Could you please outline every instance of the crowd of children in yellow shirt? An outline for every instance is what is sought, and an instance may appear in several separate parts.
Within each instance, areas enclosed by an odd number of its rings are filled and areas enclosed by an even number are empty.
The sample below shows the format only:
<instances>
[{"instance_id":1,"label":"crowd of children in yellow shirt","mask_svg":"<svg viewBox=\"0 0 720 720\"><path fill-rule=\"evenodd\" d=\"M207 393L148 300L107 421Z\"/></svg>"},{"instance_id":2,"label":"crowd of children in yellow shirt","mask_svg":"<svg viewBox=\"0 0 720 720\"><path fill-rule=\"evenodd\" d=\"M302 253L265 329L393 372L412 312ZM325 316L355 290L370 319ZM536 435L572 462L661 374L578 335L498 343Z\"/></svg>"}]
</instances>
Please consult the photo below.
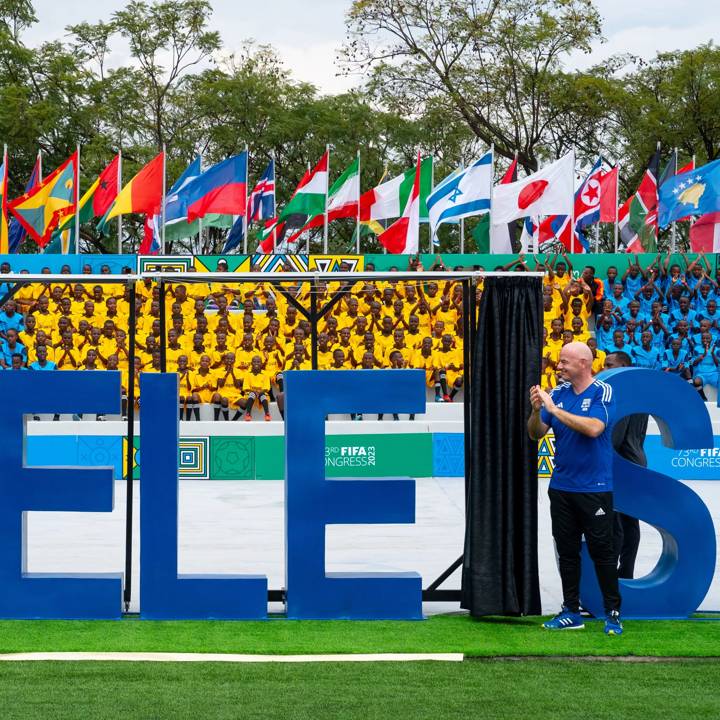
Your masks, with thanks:
<instances>
[{"instance_id":1,"label":"crowd of children in yellow shirt","mask_svg":"<svg viewBox=\"0 0 720 720\"><path fill-rule=\"evenodd\" d=\"M199 283L165 283L166 371L179 373L180 419L199 419L199 404L213 404L215 419L251 419L252 409L259 404L266 420L270 419L268 403L275 399L283 412L283 372L311 368L311 325L292 300L309 310L311 284L286 282L280 286L267 283ZM428 387L434 388L437 402L451 402L463 383L462 285L456 282L388 281L378 282L318 282L315 286L317 308L323 308L338 292L343 295L317 322L317 369L419 368L425 370ZM156 283L148 279L136 285L136 309L131 314L130 289L125 283L83 284L26 284L7 302L0 323L4 346L0 364L9 369L54 370L120 370L124 398L128 390L130 315L135 315L135 373L161 370L160 290Z\"/></svg>"}]
</instances>

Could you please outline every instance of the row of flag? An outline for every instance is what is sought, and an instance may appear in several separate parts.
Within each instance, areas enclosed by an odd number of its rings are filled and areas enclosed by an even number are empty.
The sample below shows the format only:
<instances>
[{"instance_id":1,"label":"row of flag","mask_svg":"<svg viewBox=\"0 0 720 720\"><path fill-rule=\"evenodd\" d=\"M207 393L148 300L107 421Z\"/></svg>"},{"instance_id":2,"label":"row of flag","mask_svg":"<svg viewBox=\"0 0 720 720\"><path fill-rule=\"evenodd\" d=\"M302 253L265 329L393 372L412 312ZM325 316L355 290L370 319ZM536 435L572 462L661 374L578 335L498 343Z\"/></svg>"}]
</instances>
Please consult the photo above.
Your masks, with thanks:
<instances>
[{"instance_id":1,"label":"row of flag","mask_svg":"<svg viewBox=\"0 0 720 720\"><path fill-rule=\"evenodd\" d=\"M574 152L570 152L532 174L519 179L516 158L498 184L494 185L494 158L492 149L467 167L459 168L433 187L433 160L418 154L415 166L363 193L360 182L360 153L330 186L330 149L307 171L289 200L277 213L274 157L251 191L248 184L248 150L203 170L200 158L194 160L171 187L166 190L166 155L164 149L122 187L120 152L80 198L78 184L80 159L79 149L44 179L39 156L23 195L13 200L7 199L8 165L6 149L0 169L1 220L0 225L0 253L16 252L26 235L47 251L69 252L74 241L77 252L79 226L99 217L98 228L105 233L110 220L129 214L145 215L145 234L139 251L142 255L162 252L165 239L192 237L204 225L228 228L223 253L246 245L249 224L262 223L258 252L290 251L308 229L323 227L326 244L328 224L343 217L356 219L358 247L361 228L374 233L389 253L419 253L420 222L427 222L434 243L441 224L481 216L474 233L482 252L508 253L519 248L540 251L560 244L570 252L590 252L587 228L600 223L614 223L616 251L655 252L659 229L680 221L692 221L690 236L693 250L720 251L720 159L696 169L694 161L678 169L676 151L660 176L659 171L660 147L651 158L637 191L623 205L618 204L618 168L598 158L588 174L577 184Z\"/></svg>"}]
</instances>

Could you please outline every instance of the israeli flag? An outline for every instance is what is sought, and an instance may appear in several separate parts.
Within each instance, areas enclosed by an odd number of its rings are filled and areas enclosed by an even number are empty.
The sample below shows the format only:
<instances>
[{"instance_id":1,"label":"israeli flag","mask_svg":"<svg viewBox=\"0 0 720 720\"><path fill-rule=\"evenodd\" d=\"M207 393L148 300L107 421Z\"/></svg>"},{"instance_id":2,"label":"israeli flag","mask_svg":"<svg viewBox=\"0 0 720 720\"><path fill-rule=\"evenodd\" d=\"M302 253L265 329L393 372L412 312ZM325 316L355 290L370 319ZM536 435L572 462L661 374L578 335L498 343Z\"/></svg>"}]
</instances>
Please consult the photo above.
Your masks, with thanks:
<instances>
[{"instance_id":1,"label":"israeli flag","mask_svg":"<svg viewBox=\"0 0 720 720\"><path fill-rule=\"evenodd\" d=\"M493 179L492 152L488 152L468 168L457 170L446 178L432 191L427 200L431 233L434 239L438 227L441 223L481 214L490 210Z\"/></svg>"}]
</instances>

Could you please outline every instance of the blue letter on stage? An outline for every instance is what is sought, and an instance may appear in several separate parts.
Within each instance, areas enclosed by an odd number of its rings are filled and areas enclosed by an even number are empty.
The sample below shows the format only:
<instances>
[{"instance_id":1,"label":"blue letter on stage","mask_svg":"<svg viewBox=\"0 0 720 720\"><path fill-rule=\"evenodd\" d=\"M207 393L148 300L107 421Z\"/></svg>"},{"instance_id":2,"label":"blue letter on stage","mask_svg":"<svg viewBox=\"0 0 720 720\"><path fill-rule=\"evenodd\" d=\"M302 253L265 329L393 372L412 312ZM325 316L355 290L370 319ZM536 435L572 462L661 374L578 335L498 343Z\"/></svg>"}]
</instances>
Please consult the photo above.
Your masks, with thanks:
<instances>
[{"instance_id":1,"label":"blue letter on stage","mask_svg":"<svg viewBox=\"0 0 720 720\"><path fill-rule=\"evenodd\" d=\"M142 619L264 619L267 615L267 579L263 576L214 575L178 575L178 453L179 441L178 418L178 378L176 374L158 374L142 373L140 381L143 413L147 416L141 419L141 501L140 505L141 551L140 557L141 615Z\"/></svg>"},{"instance_id":2,"label":"blue letter on stage","mask_svg":"<svg viewBox=\"0 0 720 720\"><path fill-rule=\"evenodd\" d=\"M31 511L56 512L112 512L114 489L112 468L46 467L26 467L24 463L24 413L112 413L120 411L120 376L118 372L25 372L3 371L0 375L0 437L0 549L0 618L58 618L77 619L120 618L122 603L122 575L64 575L52 576L26 573L26 512Z\"/></svg>"},{"instance_id":3,"label":"blue letter on stage","mask_svg":"<svg viewBox=\"0 0 720 720\"><path fill-rule=\"evenodd\" d=\"M285 425L286 479L287 617L298 619L418 619L422 617L421 578L417 573L325 573L325 526L329 524L413 523L415 513L415 487L412 478L380 479L325 479L325 416L334 413L422 413L425 408L425 376L422 370L333 371L288 372L285 376L286 390Z\"/></svg>"},{"instance_id":4,"label":"blue letter on stage","mask_svg":"<svg viewBox=\"0 0 720 720\"><path fill-rule=\"evenodd\" d=\"M713 578L716 554L715 531L710 513L700 498L687 486L665 475L634 464L616 454L614 458L614 503L617 510L654 526L662 537L663 549L656 567L644 578L620 581L623 616L638 618L684 618L694 612L705 597ZM669 374L645 369L621 369L604 373L600 378L612 386L617 408L616 420L634 413L647 413L654 417L661 430L664 445L677 449L698 449L712 447L714 442L711 423L705 406L698 393L687 383ZM602 600L592 564L584 548L581 593L583 605L599 618L604 615Z\"/></svg>"}]
</instances>

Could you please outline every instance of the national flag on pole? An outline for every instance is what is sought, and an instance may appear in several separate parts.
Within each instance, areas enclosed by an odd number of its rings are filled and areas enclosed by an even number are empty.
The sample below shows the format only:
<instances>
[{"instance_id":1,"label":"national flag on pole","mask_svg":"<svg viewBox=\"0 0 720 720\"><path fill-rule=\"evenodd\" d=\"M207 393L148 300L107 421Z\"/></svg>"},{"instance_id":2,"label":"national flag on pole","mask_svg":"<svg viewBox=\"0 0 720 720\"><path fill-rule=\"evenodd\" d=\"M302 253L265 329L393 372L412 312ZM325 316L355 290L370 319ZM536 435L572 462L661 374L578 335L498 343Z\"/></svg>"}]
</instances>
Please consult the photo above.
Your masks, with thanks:
<instances>
[{"instance_id":1,"label":"national flag on pole","mask_svg":"<svg viewBox=\"0 0 720 720\"><path fill-rule=\"evenodd\" d=\"M601 173L599 180L600 186L600 222L615 223L618 208L618 199L617 195L618 179L618 166L616 165L611 170Z\"/></svg>"},{"instance_id":2,"label":"national flag on pole","mask_svg":"<svg viewBox=\"0 0 720 720\"><path fill-rule=\"evenodd\" d=\"M493 179L492 152L488 152L467 168L457 170L442 181L432 192L427 200L431 237L435 237L439 225L444 222L486 213L490 210Z\"/></svg>"},{"instance_id":3,"label":"national flag on pole","mask_svg":"<svg viewBox=\"0 0 720 720\"><path fill-rule=\"evenodd\" d=\"M659 221L661 227L665 227L671 223L690 215L695 216L700 216L720 211L720 160L716 160L710 163L669 179L660 189L659 196Z\"/></svg>"},{"instance_id":4,"label":"national flag on pole","mask_svg":"<svg viewBox=\"0 0 720 720\"><path fill-rule=\"evenodd\" d=\"M30 236L40 247L44 247L50 240L53 232L65 216L75 213L76 193L76 185L78 181L78 155L77 150L60 166L30 191L10 202L8 207Z\"/></svg>"},{"instance_id":5,"label":"national flag on pole","mask_svg":"<svg viewBox=\"0 0 720 720\"><path fill-rule=\"evenodd\" d=\"M327 150L313 169L306 172L296 189L293 195L279 215L279 220L284 220L288 227L300 227L304 225L308 218L324 214L326 210L326 198L328 194L328 166L329 154Z\"/></svg>"},{"instance_id":6,"label":"national flag on pole","mask_svg":"<svg viewBox=\"0 0 720 720\"><path fill-rule=\"evenodd\" d=\"M364 193L360 199L360 221L390 219L400 217L406 207L414 185L416 173L416 168L412 168L400 175L387 181ZM432 157L427 157L422 160L421 167L420 196L420 218L426 220L429 216L427 205L427 199L432 190L432 183L433 161Z\"/></svg>"},{"instance_id":7,"label":"national flag on pole","mask_svg":"<svg viewBox=\"0 0 720 720\"><path fill-rule=\"evenodd\" d=\"M244 215L246 211L247 175L247 152L244 151L238 155L226 159L208 169L195 179L186 185L180 194L187 205L187 214L188 222L193 222L196 218L201 218L210 213L233 215Z\"/></svg>"},{"instance_id":8,"label":"national flag on pole","mask_svg":"<svg viewBox=\"0 0 720 720\"><path fill-rule=\"evenodd\" d=\"M187 198L182 192L187 185L201 175L202 171L201 164L201 157L197 156L188 166L166 194L165 205L165 239L171 241L191 237L199 233L199 220L189 224L187 219L188 209ZM149 226L153 232L153 239L149 246L151 252L159 251L162 243L162 225L161 206L157 212L152 215L149 220ZM212 224L206 221L206 225Z\"/></svg>"},{"instance_id":9,"label":"national flag on pole","mask_svg":"<svg viewBox=\"0 0 720 720\"><path fill-rule=\"evenodd\" d=\"M720 212L703 215L691 225L689 232L690 246L691 252L720 253Z\"/></svg>"},{"instance_id":10,"label":"national flag on pole","mask_svg":"<svg viewBox=\"0 0 720 720\"><path fill-rule=\"evenodd\" d=\"M513 246L517 243L518 235L518 224L516 220L506 223L493 223L492 218L492 208L488 221L488 251L492 253L513 253ZM499 185L505 185L516 182L518 178L517 173L517 155L515 155L513 161L499 183ZM480 253L485 245L481 242L478 247Z\"/></svg>"},{"instance_id":11,"label":"national flag on pole","mask_svg":"<svg viewBox=\"0 0 720 720\"><path fill-rule=\"evenodd\" d=\"M419 248L420 195L422 166L421 156L418 152L414 184L403 213L401 217L397 220L384 232L378 238L379 242L392 254L414 254L418 252Z\"/></svg>"},{"instance_id":12,"label":"national flag on pole","mask_svg":"<svg viewBox=\"0 0 720 720\"><path fill-rule=\"evenodd\" d=\"M95 217L104 215L117 195L118 187L118 173L119 155L117 155L92 184L80 199L78 212L80 224L87 223ZM62 221L52 236L51 242L45 247L44 252L48 254L58 253L68 254L74 241L73 232L75 220L74 212Z\"/></svg>"},{"instance_id":13,"label":"national flag on pole","mask_svg":"<svg viewBox=\"0 0 720 720\"><path fill-rule=\"evenodd\" d=\"M359 158L356 158L352 164L345 170L328 191L328 199L327 208L328 222L342 218L356 218L358 210L358 199L360 195L360 189ZM323 226L325 213L313 217L298 231L289 238L287 242L294 242L301 233L311 228Z\"/></svg>"},{"instance_id":14,"label":"national flag on pole","mask_svg":"<svg viewBox=\"0 0 720 720\"><path fill-rule=\"evenodd\" d=\"M272 218L266 222L264 227L259 236L259 244L256 252L263 254L269 254L273 252L273 233L276 239L276 244L279 244L279 238L282 238L284 234L284 223L278 220L278 218Z\"/></svg>"},{"instance_id":15,"label":"national flag on pole","mask_svg":"<svg viewBox=\"0 0 720 720\"><path fill-rule=\"evenodd\" d=\"M249 195L247 216L248 222L257 222L273 218L275 207L275 164L274 159L271 159L263 174Z\"/></svg>"},{"instance_id":16,"label":"national flag on pole","mask_svg":"<svg viewBox=\"0 0 720 720\"><path fill-rule=\"evenodd\" d=\"M574 152L568 152L565 156L527 177L516 182L496 187L493 196L493 223L506 223L518 218L554 215L572 215L574 202Z\"/></svg>"},{"instance_id":17,"label":"national flag on pole","mask_svg":"<svg viewBox=\"0 0 720 720\"><path fill-rule=\"evenodd\" d=\"M550 249L549 244L559 241L565 248L568 252L572 251L572 239L573 231L572 222L570 216L564 215L552 215L544 219L540 224L538 232L538 240L537 247L542 252ZM587 246L584 237L580 241L580 247L587 251ZM523 251L528 249L524 246Z\"/></svg>"},{"instance_id":18,"label":"national flag on pole","mask_svg":"<svg viewBox=\"0 0 720 720\"><path fill-rule=\"evenodd\" d=\"M160 152L157 156L142 168L122 189L99 224L101 230L109 220L119 215L124 215L133 213L153 215L159 211L162 205L163 183L164 153Z\"/></svg>"},{"instance_id":19,"label":"national flag on pole","mask_svg":"<svg viewBox=\"0 0 720 720\"><path fill-rule=\"evenodd\" d=\"M9 218L9 253L16 253L27 234L22 224L11 215ZM28 194L37 185L41 178L41 159L39 153L30 176L25 188L25 194Z\"/></svg>"},{"instance_id":20,"label":"national flag on pole","mask_svg":"<svg viewBox=\"0 0 720 720\"><path fill-rule=\"evenodd\" d=\"M647 169L636 192L623 205L618 212L619 234L624 251L633 253L657 251L658 190L657 182L660 152L659 147L649 161Z\"/></svg>"},{"instance_id":21,"label":"national flag on pole","mask_svg":"<svg viewBox=\"0 0 720 720\"><path fill-rule=\"evenodd\" d=\"M7 254L9 250L9 233L8 228L7 205L8 169L8 161L6 150L3 155L3 161L0 167L0 254Z\"/></svg>"},{"instance_id":22,"label":"national flag on pole","mask_svg":"<svg viewBox=\"0 0 720 720\"><path fill-rule=\"evenodd\" d=\"M600 181L602 174L602 159L598 158L590 171L576 192L574 206L575 232L578 237L582 235L585 228L600 221L601 186Z\"/></svg>"}]
</instances>

